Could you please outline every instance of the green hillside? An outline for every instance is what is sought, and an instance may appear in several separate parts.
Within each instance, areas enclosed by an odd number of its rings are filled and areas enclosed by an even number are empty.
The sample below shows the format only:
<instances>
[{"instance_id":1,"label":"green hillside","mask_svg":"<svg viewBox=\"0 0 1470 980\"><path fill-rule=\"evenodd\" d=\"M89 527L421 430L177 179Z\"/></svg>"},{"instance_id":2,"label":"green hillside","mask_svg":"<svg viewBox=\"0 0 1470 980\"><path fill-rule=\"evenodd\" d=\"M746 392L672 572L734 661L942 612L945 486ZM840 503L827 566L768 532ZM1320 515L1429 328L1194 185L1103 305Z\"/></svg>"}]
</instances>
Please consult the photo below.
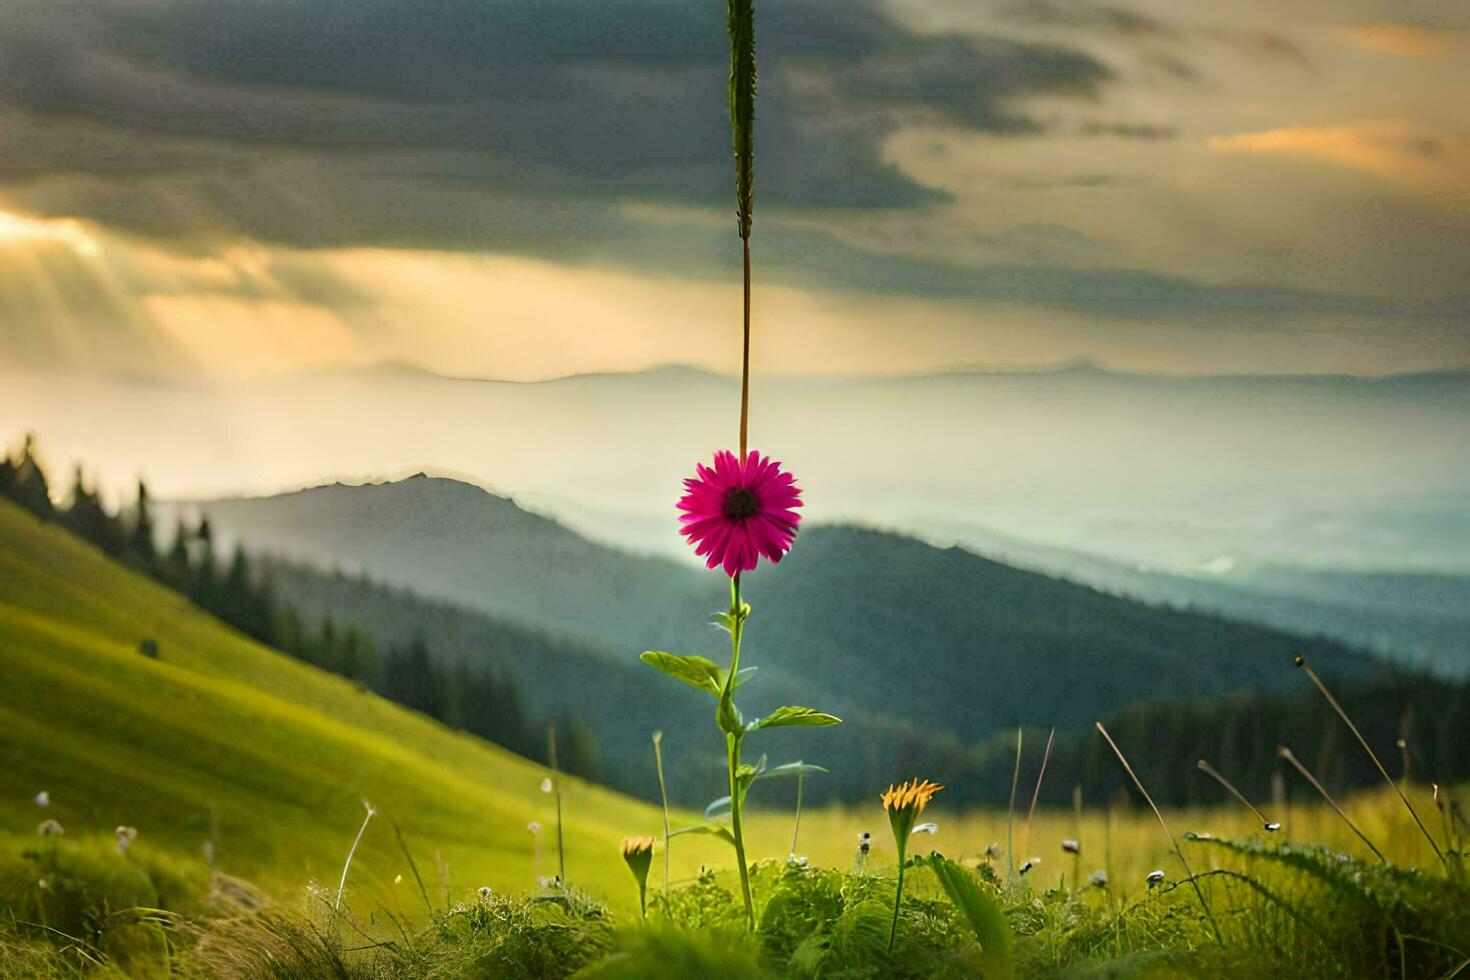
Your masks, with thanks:
<instances>
[{"instance_id":1,"label":"green hillside","mask_svg":"<svg viewBox=\"0 0 1470 980\"><path fill-rule=\"evenodd\" d=\"M555 871L552 798L540 792L542 767L415 715L353 685L249 641L148 579L124 569L76 538L0 500L0 830L28 837L45 816L58 820L70 835L104 833L122 823L138 827L140 843L198 857L216 819L218 868L276 890L294 888L313 878L334 884L368 799L381 811L363 840L352 875L355 888L379 890L408 870L389 823L397 820L432 888L438 879L436 854L448 868L452 887L529 888L534 876L530 820L545 825L541 873ZM618 898L626 888L616 842L624 833L652 833L662 820L654 810L607 791L568 780L566 787L568 880ZM693 868L708 848L692 843L674 855ZM143 638L157 639L160 656L154 660L137 652ZM52 804L42 811L33 800L44 789Z\"/></svg>"}]
</instances>

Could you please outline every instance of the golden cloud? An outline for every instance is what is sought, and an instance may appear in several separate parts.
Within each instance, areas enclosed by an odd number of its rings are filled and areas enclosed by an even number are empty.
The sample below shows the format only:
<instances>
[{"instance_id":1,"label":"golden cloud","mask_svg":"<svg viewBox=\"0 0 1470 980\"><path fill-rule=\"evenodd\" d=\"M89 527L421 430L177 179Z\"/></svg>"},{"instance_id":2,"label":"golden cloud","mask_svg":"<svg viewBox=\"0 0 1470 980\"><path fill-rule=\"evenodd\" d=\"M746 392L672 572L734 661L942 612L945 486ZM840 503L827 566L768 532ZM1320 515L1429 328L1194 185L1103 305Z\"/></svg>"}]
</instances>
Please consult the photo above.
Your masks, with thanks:
<instances>
[{"instance_id":1,"label":"golden cloud","mask_svg":"<svg viewBox=\"0 0 1470 980\"><path fill-rule=\"evenodd\" d=\"M1448 53L1452 45L1444 33L1407 25L1357 25L1341 29L1337 34L1343 43L1355 48L1389 56L1415 58L1429 58L1440 57Z\"/></svg>"},{"instance_id":2,"label":"golden cloud","mask_svg":"<svg viewBox=\"0 0 1470 980\"><path fill-rule=\"evenodd\" d=\"M1401 122L1375 122L1322 127L1299 126L1213 137L1206 143L1212 152L1275 155L1323 162L1355 170L1394 182L1428 190L1470 190L1470 135L1443 134Z\"/></svg>"}]
</instances>

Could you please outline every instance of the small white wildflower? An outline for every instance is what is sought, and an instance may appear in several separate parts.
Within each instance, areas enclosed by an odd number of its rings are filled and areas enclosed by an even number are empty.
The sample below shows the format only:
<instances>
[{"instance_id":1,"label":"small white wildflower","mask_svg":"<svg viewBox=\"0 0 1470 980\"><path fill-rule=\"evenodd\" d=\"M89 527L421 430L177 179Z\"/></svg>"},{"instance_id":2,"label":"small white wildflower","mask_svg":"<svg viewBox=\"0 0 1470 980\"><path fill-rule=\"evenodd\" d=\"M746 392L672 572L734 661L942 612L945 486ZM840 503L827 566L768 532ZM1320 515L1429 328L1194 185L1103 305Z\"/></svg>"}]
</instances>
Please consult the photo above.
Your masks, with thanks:
<instances>
[{"instance_id":1,"label":"small white wildflower","mask_svg":"<svg viewBox=\"0 0 1470 980\"><path fill-rule=\"evenodd\" d=\"M1164 870L1157 869L1150 872L1147 876L1146 880L1149 888L1153 888L1164 880L1166 876Z\"/></svg>"},{"instance_id":2,"label":"small white wildflower","mask_svg":"<svg viewBox=\"0 0 1470 980\"><path fill-rule=\"evenodd\" d=\"M1280 830L1282 825L1278 822L1273 821L1265 824L1264 828L1266 832L1274 833Z\"/></svg>"},{"instance_id":3,"label":"small white wildflower","mask_svg":"<svg viewBox=\"0 0 1470 980\"><path fill-rule=\"evenodd\" d=\"M38 888L42 890L48 890L50 887L49 882L45 879L39 879L37 883Z\"/></svg>"},{"instance_id":4,"label":"small white wildflower","mask_svg":"<svg viewBox=\"0 0 1470 980\"><path fill-rule=\"evenodd\" d=\"M936 834L939 828L937 823L929 822L916 825L911 832L913 834L923 833L928 834Z\"/></svg>"},{"instance_id":5,"label":"small white wildflower","mask_svg":"<svg viewBox=\"0 0 1470 980\"><path fill-rule=\"evenodd\" d=\"M1107 887L1108 883L1108 877L1105 870L1099 870L1091 875L1089 879L1089 884L1093 887L1103 889Z\"/></svg>"},{"instance_id":6,"label":"small white wildflower","mask_svg":"<svg viewBox=\"0 0 1470 980\"><path fill-rule=\"evenodd\" d=\"M394 880L395 885L401 884L403 879L401 874L396 874Z\"/></svg>"},{"instance_id":7,"label":"small white wildflower","mask_svg":"<svg viewBox=\"0 0 1470 980\"><path fill-rule=\"evenodd\" d=\"M118 826L115 831L116 839L116 846L119 854L125 854L133 840L137 837L138 833L135 828L127 826Z\"/></svg>"},{"instance_id":8,"label":"small white wildflower","mask_svg":"<svg viewBox=\"0 0 1470 980\"><path fill-rule=\"evenodd\" d=\"M1033 857L1023 863L1019 870L1019 874L1025 875L1042 861L1039 857Z\"/></svg>"},{"instance_id":9,"label":"small white wildflower","mask_svg":"<svg viewBox=\"0 0 1470 980\"><path fill-rule=\"evenodd\" d=\"M793 852L788 855L788 866L795 868L805 868L808 864L808 858L805 856L798 856Z\"/></svg>"},{"instance_id":10,"label":"small white wildflower","mask_svg":"<svg viewBox=\"0 0 1470 980\"><path fill-rule=\"evenodd\" d=\"M1061 847L1064 852L1074 854L1080 854L1080 841L1073 839L1064 839L1061 843Z\"/></svg>"},{"instance_id":11,"label":"small white wildflower","mask_svg":"<svg viewBox=\"0 0 1470 980\"><path fill-rule=\"evenodd\" d=\"M482 902L490 900L493 894L492 889L488 886L483 886L478 889L479 898Z\"/></svg>"},{"instance_id":12,"label":"small white wildflower","mask_svg":"<svg viewBox=\"0 0 1470 980\"><path fill-rule=\"evenodd\" d=\"M39 807L44 808L50 805L50 799L49 792L43 790L34 797L35 804Z\"/></svg>"},{"instance_id":13,"label":"small white wildflower","mask_svg":"<svg viewBox=\"0 0 1470 980\"><path fill-rule=\"evenodd\" d=\"M542 829L542 827L539 821L532 821L527 824L527 830L533 834L539 835Z\"/></svg>"},{"instance_id":14,"label":"small white wildflower","mask_svg":"<svg viewBox=\"0 0 1470 980\"><path fill-rule=\"evenodd\" d=\"M552 780L549 776L542 780L540 788L542 793L549 794L553 792L554 785Z\"/></svg>"},{"instance_id":15,"label":"small white wildflower","mask_svg":"<svg viewBox=\"0 0 1470 980\"><path fill-rule=\"evenodd\" d=\"M64 830L60 824L55 819L47 819L38 826L37 831L38 835L42 837L57 837L64 835Z\"/></svg>"},{"instance_id":16,"label":"small white wildflower","mask_svg":"<svg viewBox=\"0 0 1470 980\"><path fill-rule=\"evenodd\" d=\"M998 857L1000 852L1000 846L998 842L991 842L985 849L983 855L985 859L992 860Z\"/></svg>"}]
</instances>

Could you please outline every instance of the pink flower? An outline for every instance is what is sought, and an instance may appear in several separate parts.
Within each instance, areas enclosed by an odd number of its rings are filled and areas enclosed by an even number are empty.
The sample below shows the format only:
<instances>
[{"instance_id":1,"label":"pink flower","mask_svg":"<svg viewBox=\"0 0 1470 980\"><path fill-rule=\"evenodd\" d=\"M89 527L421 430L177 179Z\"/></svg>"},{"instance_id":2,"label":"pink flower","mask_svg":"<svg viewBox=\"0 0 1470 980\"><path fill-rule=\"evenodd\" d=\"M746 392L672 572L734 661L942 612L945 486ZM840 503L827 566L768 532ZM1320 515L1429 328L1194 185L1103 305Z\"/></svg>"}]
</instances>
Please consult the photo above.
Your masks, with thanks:
<instances>
[{"instance_id":1,"label":"pink flower","mask_svg":"<svg viewBox=\"0 0 1470 980\"><path fill-rule=\"evenodd\" d=\"M794 509L801 506L800 493L792 474L783 472L779 463L750 450L742 465L729 450L715 453L713 468L697 463L697 477L683 480L687 491L678 503L682 533L696 548L696 555L707 556L707 568L722 566L729 576L755 568L762 554L775 564L791 548L800 518Z\"/></svg>"}]
</instances>

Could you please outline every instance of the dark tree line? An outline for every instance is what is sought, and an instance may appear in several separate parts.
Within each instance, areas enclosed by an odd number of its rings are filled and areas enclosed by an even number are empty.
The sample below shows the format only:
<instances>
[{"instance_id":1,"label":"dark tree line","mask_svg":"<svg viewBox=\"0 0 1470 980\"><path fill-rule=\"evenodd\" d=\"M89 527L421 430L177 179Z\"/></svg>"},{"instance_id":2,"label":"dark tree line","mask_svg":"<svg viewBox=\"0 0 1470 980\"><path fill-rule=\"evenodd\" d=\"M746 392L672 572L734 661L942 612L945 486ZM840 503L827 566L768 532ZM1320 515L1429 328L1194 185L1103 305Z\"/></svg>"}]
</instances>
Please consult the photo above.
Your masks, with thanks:
<instances>
[{"instance_id":1,"label":"dark tree line","mask_svg":"<svg viewBox=\"0 0 1470 980\"><path fill-rule=\"evenodd\" d=\"M53 501L49 480L38 458L33 437L27 436L18 455L0 455L0 494L44 520L59 525L103 551L190 599L195 605L248 636L304 662L352 680L394 702L529 757L545 758L547 751L542 725L530 717L517 679L506 667L445 662L433 656L422 633L383 645L355 622L325 613L313 621L278 593L266 575L259 574L242 543L236 543L226 561L221 555L207 514L193 524L181 518L166 549L159 551L152 504L145 481L138 482L136 503L130 512L109 512L95 487L87 486L81 466L76 467L69 499L63 507ZM602 778L596 734L577 717L558 719L558 748L565 771L593 780Z\"/></svg>"}]
</instances>

